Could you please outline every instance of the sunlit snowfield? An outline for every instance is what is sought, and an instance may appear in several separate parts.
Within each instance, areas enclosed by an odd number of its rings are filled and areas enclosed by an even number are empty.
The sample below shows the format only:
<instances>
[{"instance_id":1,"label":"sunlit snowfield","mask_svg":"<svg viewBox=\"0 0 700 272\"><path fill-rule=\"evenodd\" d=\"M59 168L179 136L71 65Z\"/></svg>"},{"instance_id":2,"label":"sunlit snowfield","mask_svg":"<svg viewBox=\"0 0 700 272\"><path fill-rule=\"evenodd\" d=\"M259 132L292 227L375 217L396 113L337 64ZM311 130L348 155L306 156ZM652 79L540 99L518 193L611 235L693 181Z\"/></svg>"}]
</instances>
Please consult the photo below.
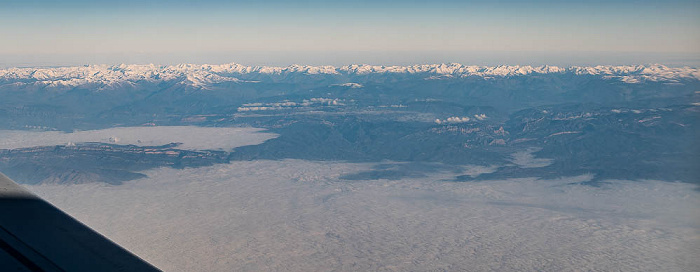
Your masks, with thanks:
<instances>
[{"instance_id":1,"label":"sunlit snowfield","mask_svg":"<svg viewBox=\"0 0 700 272\"><path fill-rule=\"evenodd\" d=\"M502 270L655 271L691 271L700 266L700 213L696 210L700 205L696 185L658 181L611 181L599 187L575 184L592 178L584 176L547 180L535 178L470 182L452 182L456 171L470 175L488 172L491 166L469 166L412 178L368 180L342 178L373 169L378 164L295 160L259 160L184 169L161 168L143 171L149 177L114 186L100 183L69 185L35 185L26 187L151 263L167 271L326 271L330 270L353 271ZM220 148L259 143L274 136L259 133L255 128L230 134L220 133L229 139L262 139L237 142L209 140L211 147L194 146L190 148ZM514 155L514 162L522 167L540 167L551 162L522 153ZM400 163L386 162L394 167Z\"/></svg>"}]
</instances>

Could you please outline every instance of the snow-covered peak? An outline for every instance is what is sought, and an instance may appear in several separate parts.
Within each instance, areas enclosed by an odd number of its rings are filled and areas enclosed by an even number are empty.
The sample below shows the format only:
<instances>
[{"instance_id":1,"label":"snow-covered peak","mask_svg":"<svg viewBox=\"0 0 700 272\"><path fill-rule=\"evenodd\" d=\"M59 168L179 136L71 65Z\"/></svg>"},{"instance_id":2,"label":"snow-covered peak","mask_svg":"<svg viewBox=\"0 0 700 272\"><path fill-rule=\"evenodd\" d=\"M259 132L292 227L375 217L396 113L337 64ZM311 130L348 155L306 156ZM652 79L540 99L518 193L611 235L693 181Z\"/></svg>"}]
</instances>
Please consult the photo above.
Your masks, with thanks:
<instances>
[{"instance_id":1,"label":"snow-covered peak","mask_svg":"<svg viewBox=\"0 0 700 272\"><path fill-rule=\"evenodd\" d=\"M43 68L16 68L0 69L0 85L35 85L44 87L71 88L82 86L100 90L133 85L145 82L157 84L161 82L177 82L193 87L205 89L215 84L227 82L240 82L239 77L263 76L318 75L334 75L357 76L372 74L410 74L424 76L428 78L482 77L487 78L524 76L534 74L566 74L600 76L606 79L617 80L628 83L637 83L646 81L673 82L684 79L700 80L700 69L687 67L675 68L658 65L566 67L548 66L507 66L469 66L456 63L402 66L349 65L343 67L295 65L284 67L262 66L247 66L235 63L215 65L182 64L168 66L148 65L94 65L71 67Z\"/></svg>"}]
</instances>

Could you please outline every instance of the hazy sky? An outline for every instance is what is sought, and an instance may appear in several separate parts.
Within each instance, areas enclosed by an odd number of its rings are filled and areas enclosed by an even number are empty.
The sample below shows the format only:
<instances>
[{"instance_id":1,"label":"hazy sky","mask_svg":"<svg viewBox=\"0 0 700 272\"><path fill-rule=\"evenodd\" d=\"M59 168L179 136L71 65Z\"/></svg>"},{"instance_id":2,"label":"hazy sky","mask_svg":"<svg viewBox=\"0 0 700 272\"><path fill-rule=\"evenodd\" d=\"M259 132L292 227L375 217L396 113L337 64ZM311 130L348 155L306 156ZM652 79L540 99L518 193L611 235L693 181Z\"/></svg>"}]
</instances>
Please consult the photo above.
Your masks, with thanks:
<instances>
[{"instance_id":1,"label":"hazy sky","mask_svg":"<svg viewBox=\"0 0 700 272\"><path fill-rule=\"evenodd\" d=\"M499 61L511 64L530 62L565 62L569 59L616 62L644 62L662 59L667 62L697 60L700 55L700 1L392 1L388 0L330 1L98 1L76 0L54 1L4 0L0 4L0 64L7 65L149 62L165 64L181 62L247 62L251 64L283 64L290 62L317 64L333 64L382 61L398 63L460 61L488 62Z\"/></svg>"}]
</instances>

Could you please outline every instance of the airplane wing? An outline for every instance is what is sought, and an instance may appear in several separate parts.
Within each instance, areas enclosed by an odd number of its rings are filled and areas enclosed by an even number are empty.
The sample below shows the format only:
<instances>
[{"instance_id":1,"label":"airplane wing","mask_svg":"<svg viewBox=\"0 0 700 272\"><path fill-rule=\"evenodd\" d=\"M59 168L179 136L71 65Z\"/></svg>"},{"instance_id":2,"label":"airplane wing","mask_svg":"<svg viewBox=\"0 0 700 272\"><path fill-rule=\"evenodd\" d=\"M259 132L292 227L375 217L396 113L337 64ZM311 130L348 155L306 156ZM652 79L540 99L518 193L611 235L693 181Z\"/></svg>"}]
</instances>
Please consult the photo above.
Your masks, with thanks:
<instances>
[{"instance_id":1,"label":"airplane wing","mask_svg":"<svg viewBox=\"0 0 700 272\"><path fill-rule=\"evenodd\" d=\"M0 270L6 271L159 271L158 269L73 218L52 205L31 193L0 173Z\"/></svg>"}]
</instances>

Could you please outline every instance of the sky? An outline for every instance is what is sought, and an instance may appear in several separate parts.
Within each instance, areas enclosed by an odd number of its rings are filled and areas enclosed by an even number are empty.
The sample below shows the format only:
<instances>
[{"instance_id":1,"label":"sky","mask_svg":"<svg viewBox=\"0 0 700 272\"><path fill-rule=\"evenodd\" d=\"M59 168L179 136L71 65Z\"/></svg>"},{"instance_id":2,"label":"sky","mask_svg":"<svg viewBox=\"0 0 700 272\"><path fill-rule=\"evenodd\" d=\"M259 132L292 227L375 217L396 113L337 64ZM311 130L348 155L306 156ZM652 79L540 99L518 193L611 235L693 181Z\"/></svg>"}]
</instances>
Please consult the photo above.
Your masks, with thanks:
<instances>
[{"instance_id":1,"label":"sky","mask_svg":"<svg viewBox=\"0 0 700 272\"><path fill-rule=\"evenodd\" d=\"M700 1L655 1L422 1L363 0L355 1L196 1L176 0L134 1L89 1L85 0L45 1L4 0L0 5L0 66L93 64L100 63L221 63L236 62L253 65L318 64L340 65L353 63L396 64L439 62L459 62L467 64L583 64L587 62L605 64L659 62L671 64L700 63Z\"/></svg>"}]
</instances>

